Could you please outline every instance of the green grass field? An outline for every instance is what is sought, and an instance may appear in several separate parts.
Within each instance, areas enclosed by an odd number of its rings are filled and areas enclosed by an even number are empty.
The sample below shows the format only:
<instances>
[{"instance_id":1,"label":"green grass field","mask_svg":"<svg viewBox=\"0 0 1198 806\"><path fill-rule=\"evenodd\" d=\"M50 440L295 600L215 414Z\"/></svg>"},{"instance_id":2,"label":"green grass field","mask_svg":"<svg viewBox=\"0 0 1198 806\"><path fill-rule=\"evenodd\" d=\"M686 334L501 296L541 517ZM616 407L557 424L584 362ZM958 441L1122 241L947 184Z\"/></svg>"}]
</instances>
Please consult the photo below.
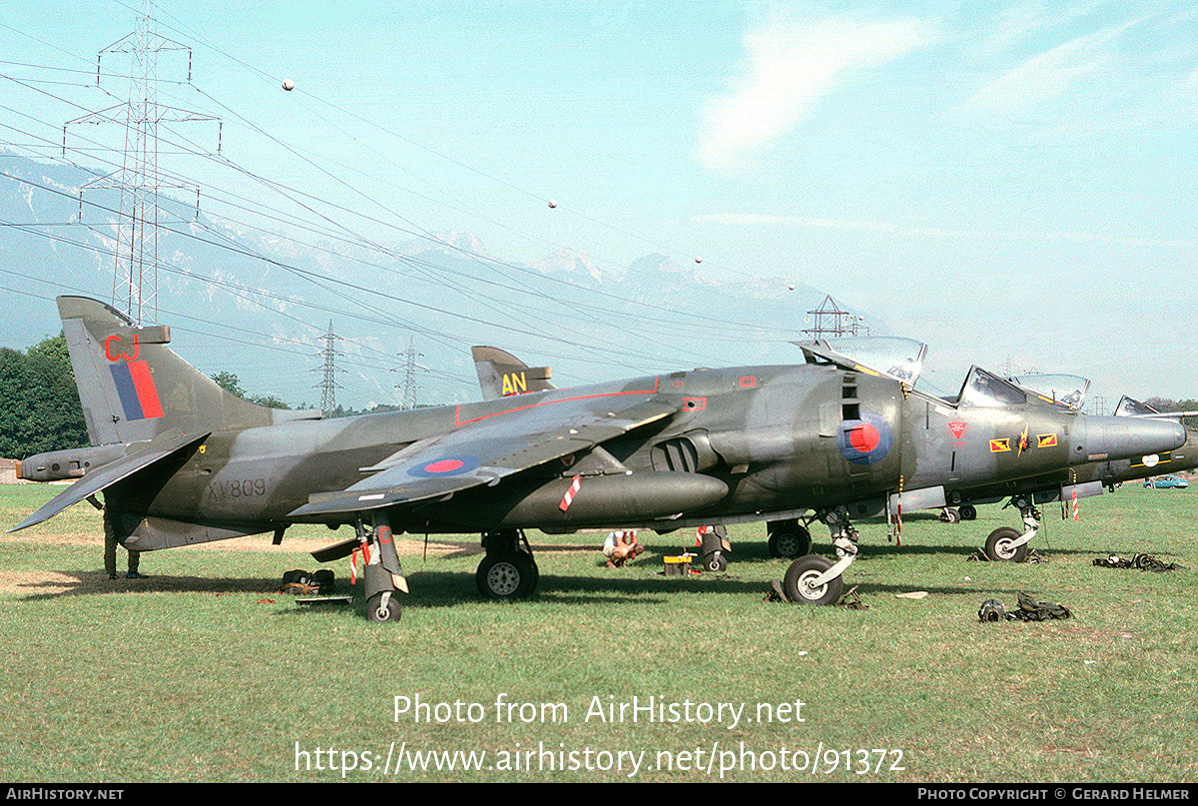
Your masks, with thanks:
<instances>
[{"instance_id":1,"label":"green grass field","mask_svg":"<svg viewBox=\"0 0 1198 806\"><path fill-rule=\"evenodd\" d=\"M99 514L83 503L50 522L0 541L0 631L5 674L0 703L0 780L57 782L214 781L666 781L1165 782L1198 780L1195 570L1155 573L1094 567L1095 557L1142 552L1197 568L1194 492L1126 486L1116 494L1081 501L1081 522L1062 521L1056 504L1046 507L1046 534L1035 543L1048 562L1018 565L966 561L994 527L1018 523L1014 510L983 506L975 522L943 525L930 515L907 516L901 548L887 543L883 522L861 522L862 555L846 575L869 609L818 608L763 602L770 580L782 578L788 563L767 556L763 524L730 527L734 548L728 574L665 578L660 557L676 552L692 535L642 535L650 550L625 570L603 567L599 535L531 536L541 573L538 595L522 603L483 602L474 588L478 555L466 549L422 553L420 544L403 558L412 588L399 624L371 625L357 606L305 609L275 590L286 569L319 567L306 552L350 535L298 528L277 548L267 536L142 555L143 581L109 580L103 573ZM1075 616L1064 621L981 623L976 611L990 597L1013 609L1018 591L1067 606ZM61 488L0 486L0 509L7 529ZM332 565L343 588L348 585L348 560ZM815 532L817 552L830 551L823 530ZM895 598L905 591L927 591L923 600Z\"/></svg>"}]
</instances>

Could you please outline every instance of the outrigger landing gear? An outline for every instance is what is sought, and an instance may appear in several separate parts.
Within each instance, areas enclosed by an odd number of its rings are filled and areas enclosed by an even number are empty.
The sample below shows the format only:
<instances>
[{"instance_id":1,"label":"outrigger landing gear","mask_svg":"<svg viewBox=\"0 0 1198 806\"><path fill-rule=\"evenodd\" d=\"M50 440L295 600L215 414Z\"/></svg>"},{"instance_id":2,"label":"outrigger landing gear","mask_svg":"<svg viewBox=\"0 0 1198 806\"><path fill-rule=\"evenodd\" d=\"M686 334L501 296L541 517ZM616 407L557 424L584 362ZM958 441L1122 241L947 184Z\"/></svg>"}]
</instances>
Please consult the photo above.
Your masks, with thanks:
<instances>
[{"instance_id":1,"label":"outrigger landing gear","mask_svg":"<svg viewBox=\"0 0 1198 806\"><path fill-rule=\"evenodd\" d=\"M1001 527L993 531L986 540L985 551L988 558L993 561L1026 562L1028 554L1028 544L1038 533L1042 518L1040 511L1035 507L1029 496L1013 496L1008 505L1014 505L1020 510L1025 528L1022 534L1016 529L1011 527Z\"/></svg>"},{"instance_id":2,"label":"outrigger landing gear","mask_svg":"<svg viewBox=\"0 0 1198 806\"><path fill-rule=\"evenodd\" d=\"M731 552L731 545L726 536L726 528L722 525L709 526L700 528L700 552L704 571L719 573L725 572L728 567L728 559L723 555L725 551Z\"/></svg>"},{"instance_id":3,"label":"outrigger landing gear","mask_svg":"<svg viewBox=\"0 0 1198 806\"><path fill-rule=\"evenodd\" d=\"M401 616L401 607L394 595L398 592L408 593L408 587L395 546L393 532L385 512L372 513L372 526L367 526L360 517L356 528L358 540L368 558L363 579L366 607L366 615L372 622L385 622L398 621Z\"/></svg>"},{"instance_id":4,"label":"outrigger landing gear","mask_svg":"<svg viewBox=\"0 0 1198 806\"><path fill-rule=\"evenodd\" d=\"M821 513L820 519L829 526L833 545L836 549L838 559L836 564L821 556L808 554L794 561L788 569L783 582L783 587L789 601L818 605L836 604L843 594L843 573L852 564L858 553L857 542L859 535L848 519L847 513L843 507L832 511Z\"/></svg>"},{"instance_id":5,"label":"outrigger landing gear","mask_svg":"<svg viewBox=\"0 0 1198 806\"><path fill-rule=\"evenodd\" d=\"M479 591L484 597L500 600L523 598L533 593L539 580L539 572L530 547L522 530L504 530L496 532L490 532L482 534L482 544L487 554L476 571L476 583Z\"/></svg>"}]
</instances>

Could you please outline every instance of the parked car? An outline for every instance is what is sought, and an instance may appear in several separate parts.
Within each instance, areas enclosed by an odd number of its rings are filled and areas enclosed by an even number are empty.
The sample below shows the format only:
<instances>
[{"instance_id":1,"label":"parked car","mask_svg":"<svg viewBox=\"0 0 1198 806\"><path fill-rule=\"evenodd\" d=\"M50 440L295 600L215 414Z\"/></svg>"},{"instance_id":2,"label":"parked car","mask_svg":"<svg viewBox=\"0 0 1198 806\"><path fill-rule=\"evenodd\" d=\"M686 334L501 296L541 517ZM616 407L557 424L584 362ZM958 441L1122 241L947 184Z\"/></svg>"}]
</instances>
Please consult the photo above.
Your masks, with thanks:
<instances>
[{"instance_id":1,"label":"parked car","mask_svg":"<svg viewBox=\"0 0 1198 806\"><path fill-rule=\"evenodd\" d=\"M1184 488L1189 486L1186 480L1173 475L1164 475L1153 479L1149 479L1144 482L1144 487L1152 487L1160 489L1171 488Z\"/></svg>"}]
</instances>

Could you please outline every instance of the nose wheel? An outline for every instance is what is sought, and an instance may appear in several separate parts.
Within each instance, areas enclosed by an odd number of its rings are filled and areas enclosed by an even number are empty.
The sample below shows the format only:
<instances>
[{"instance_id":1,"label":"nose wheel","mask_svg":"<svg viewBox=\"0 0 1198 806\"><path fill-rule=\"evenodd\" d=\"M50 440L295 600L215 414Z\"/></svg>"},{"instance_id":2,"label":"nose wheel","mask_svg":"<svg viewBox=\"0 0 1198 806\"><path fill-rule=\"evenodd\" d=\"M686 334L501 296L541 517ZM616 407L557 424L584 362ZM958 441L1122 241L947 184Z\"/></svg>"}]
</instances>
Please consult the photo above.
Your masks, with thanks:
<instances>
[{"instance_id":1,"label":"nose wheel","mask_svg":"<svg viewBox=\"0 0 1198 806\"><path fill-rule=\"evenodd\" d=\"M843 577L838 575L827 581L820 580L834 565L831 561L819 555L808 555L793 562L788 569L783 582L784 590L789 601L817 605L835 604L843 594Z\"/></svg>"},{"instance_id":2,"label":"nose wheel","mask_svg":"<svg viewBox=\"0 0 1198 806\"><path fill-rule=\"evenodd\" d=\"M829 527L838 558L835 563L825 557L810 554L798 558L789 566L782 584L788 601L816 605L832 605L838 603L843 595L843 574L856 558L858 533L849 521L847 513L843 507L834 511L821 513L821 518Z\"/></svg>"},{"instance_id":3,"label":"nose wheel","mask_svg":"<svg viewBox=\"0 0 1198 806\"><path fill-rule=\"evenodd\" d=\"M1028 543L1037 536L1041 524L1042 516L1028 496L1014 496L1010 502L1020 510L1024 526L1023 532L1011 527L1001 527L995 530L988 536L985 546L986 556L993 561L1027 562L1029 550Z\"/></svg>"},{"instance_id":4,"label":"nose wheel","mask_svg":"<svg viewBox=\"0 0 1198 806\"><path fill-rule=\"evenodd\" d=\"M1028 549L1026 543L1018 543L1021 534L1017 529L1010 527L1000 527L992 532L986 540L985 549L986 554L992 561L1026 562Z\"/></svg>"}]
</instances>

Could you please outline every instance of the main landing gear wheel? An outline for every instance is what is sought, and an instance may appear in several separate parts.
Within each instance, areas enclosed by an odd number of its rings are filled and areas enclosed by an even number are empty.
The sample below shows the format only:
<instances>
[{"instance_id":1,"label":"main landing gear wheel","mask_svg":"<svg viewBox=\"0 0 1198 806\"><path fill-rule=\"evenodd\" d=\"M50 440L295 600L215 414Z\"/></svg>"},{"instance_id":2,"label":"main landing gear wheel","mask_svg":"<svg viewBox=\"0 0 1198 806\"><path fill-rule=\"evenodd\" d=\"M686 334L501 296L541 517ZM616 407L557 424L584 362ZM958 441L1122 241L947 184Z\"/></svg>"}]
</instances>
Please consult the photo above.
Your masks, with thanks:
<instances>
[{"instance_id":1,"label":"main landing gear wheel","mask_svg":"<svg viewBox=\"0 0 1198 806\"><path fill-rule=\"evenodd\" d=\"M960 522L962 519L961 511L950 507L945 507L940 514L940 520L945 523L954 524Z\"/></svg>"},{"instance_id":2,"label":"main landing gear wheel","mask_svg":"<svg viewBox=\"0 0 1198 806\"><path fill-rule=\"evenodd\" d=\"M810 553L812 546L812 539L808 530L799 524L794 524L770 532L768 539L768 546L771 556L778 558L785 558L794 559Z\"/></svg>"},{"instance_id":3,"label":"main landing gear wheel","mask_svg":"<svg viewBox=\"0 0 1198 806\"><path fill-rule=\"evenodd\" d=\"M987 539L985 545L985 553L992 561L1002 561L1025 562L1027 558L1027 544L1016 546L1010 545L1022 536L1021 532L1011 527L1001 527L994 530Z\"/></svg>"},{"instance_id":4,"label":"main landing gear wheel","mask_svg":"<svg viewBox=\"0 0 1198 806\"><path fill-rule=\"evenodd\" d=\"M476 582L479 592L485 597L498 600L506 600L522 598L530 594L535 587L540 574L530 554L519 551L488 554L479 565L476 574Z\"/></svg>"},{"instance_id":5,"label":"main landing gear wheel","mask_svg":"<svg viewBox=\"0 0 1198 806\"><path fill-rule=\"evenodd\" d=\"M394 622L400 620L402 612L401 607L393 591L376 593L366 601L366 615L370 621L378 623ZM382 603L385 597L387 600L386 604Z\"/></svg>"},{"instance_id":6,"label":"main landing gear wheel","mask_svg":"<svg viewBox=\"0 0 1198 806\"><path fill-rule=\"evenodd\" d=\"M812 581L832 567L833 563L828 559L818 555L808 555L795 560L789 567L783 581L783 587L787 597L792 602L798 602L815 605L828 605L837 603L843 594L843 578L839 576L817 587L812 585Z\"/></svg>"},{"instance_id":7,"label":"main landing gear wheel","mask_svg":"<svg viewBox=\"0 0 1198 806\"><path fill-rule=\"evenodd\" d=\"M959 507L959 512L962 519L968 521L976 520L977 514L976 508L971 504L964 504Z\"/></svg>"}]
</instances>

